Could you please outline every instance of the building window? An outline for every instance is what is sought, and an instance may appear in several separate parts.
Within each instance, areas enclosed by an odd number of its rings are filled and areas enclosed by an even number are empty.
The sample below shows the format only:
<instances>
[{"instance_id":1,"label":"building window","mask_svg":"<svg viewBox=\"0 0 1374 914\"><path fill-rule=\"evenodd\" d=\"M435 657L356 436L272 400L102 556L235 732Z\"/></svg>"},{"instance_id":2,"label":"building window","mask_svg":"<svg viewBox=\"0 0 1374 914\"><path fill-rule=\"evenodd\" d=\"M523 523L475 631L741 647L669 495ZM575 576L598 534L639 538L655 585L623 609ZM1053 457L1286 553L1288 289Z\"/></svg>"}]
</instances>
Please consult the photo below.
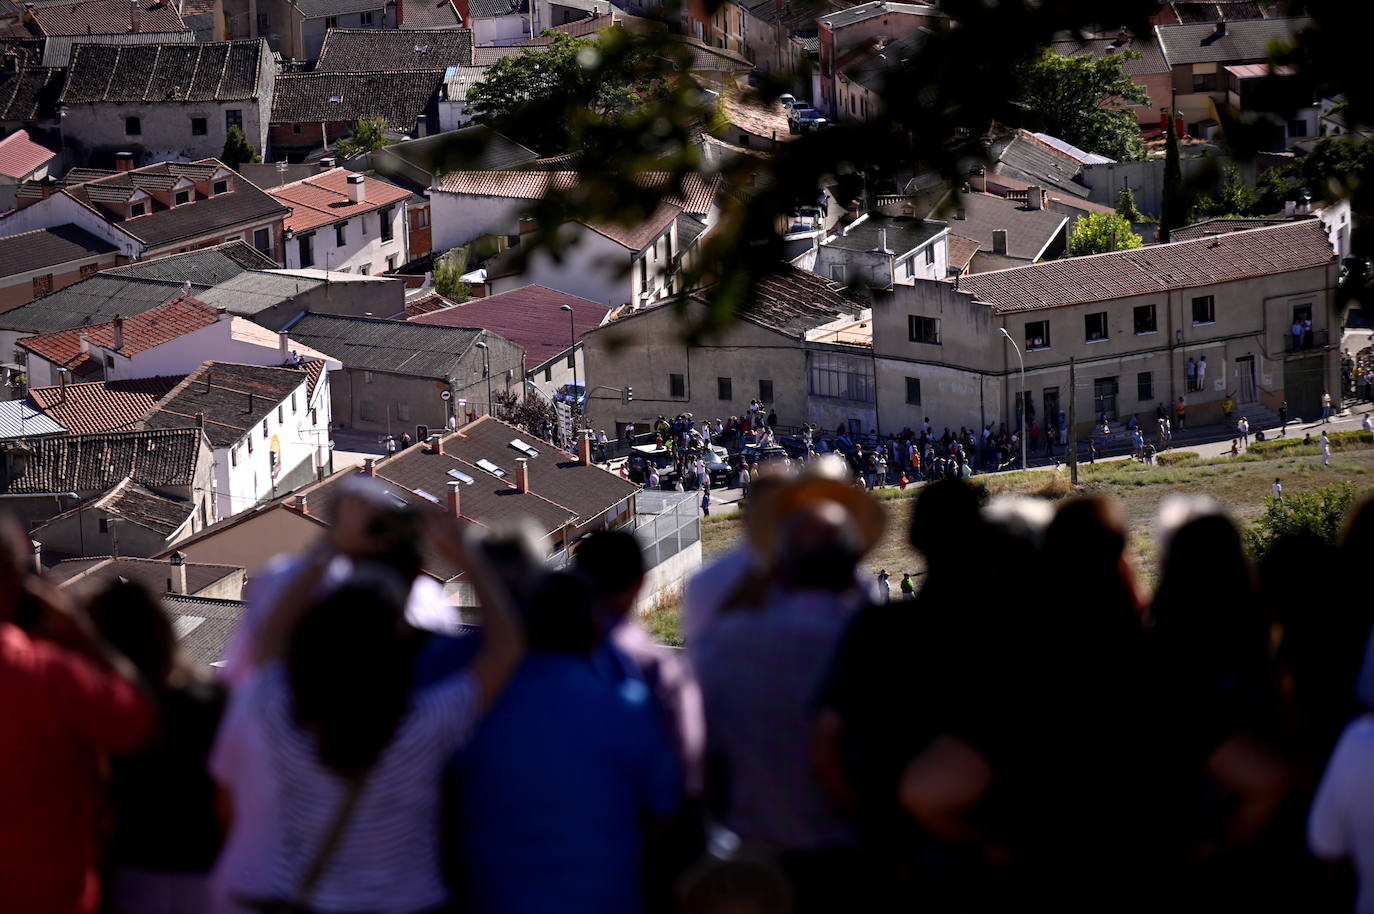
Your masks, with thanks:
<instances>
[{"instance_id":1,"label":"building window","mask_svg":"<svg viewBox=\"0 0 1374 914\"><path fill-rule=\"evenodd\" d=\"M551 382L552 378L552 371L551 367L546 367L544 371L544 382Z\"/></svg>"},{"instance_id":2,"label":"building window","mask_svg":"<svg viewBox=\"0 0 1374 914\"><path fill-rule=\"evenodd\" d=\"M336 247L344 247L346 243L346 223L340 223L335 226L336 242Z\"/></svg>"},{"instance_id":3,"label":"building window","mask_svg":"<svg viewBox=\"0 0 1374 914\"><path fill-rule=\"evenodd\" d=\"M250 455L254 452L253 441L250 433L249 435L245 436L245 440L248 454Z\"/></svg>"},{"instance_id":4,"label":"building window","mask_svg":"<svg viewBox=\"0 0 1374 914\"><path fill-rule=\"evenodd\" d=\"M872 360L837 353L817 351L810 354L809 391L813 396L841 399L859 402L873 402L873 367Z\"/></svg>"},{"instance_id":5,"label":"building window","mask_svg":"<svg viewBox=\"0 0 1374 914\"><path fill-rule=\"evenodd\" d=\"M829 269L830 279L835 282L842 283L846 282L845 269L844 265L838 264L832 264Z\"/></svg>"},{"instance_id":6,"label":"building window","mask_svg":"<svg viewBox=\"0 0 1374 914\"><path fill-rule=\"evenodd\" d=\"M325 18L326 29L333 29L338 28L338 18L335 16L331 16Z\"/></svg>"},{"instance_id":7,"label":"building window","mask_svg":"<svg viewBox=\"0 0 1374 914\"><path fill-rule=\"evenodd\" d=\"M1109 337L1107 315L1106 311L1085 315L1085 340L1089 342L1107 340Z\"/></svg>"},{"instance_id":8,"label":"building window","mask_svg":"<svg viewBox=\"0 0 1374 914\"><path fill-rule=\"evenodd\" d=\"M313 247L314 233L306 233L297 237L299 259L300 267L305 268L312 267L315 263L314 258Z\"/></svg>"},{"instance_id":9,"label":"building window","mask_svg":"<svg viewBox=\"0 0 1374 914\"><path fill-rule=\"evenodd\" d=\"M429 226L429 210L426 208L421 208L416 210L416 228L424 228Z\"/></svg>"},{"instance_id":10,"label":"building window","mask_svg":"<svg viewBox=\"0 0 1374 914\"><path fill-rule=\"evenodd\" d=\"M375 402L368 400L361 400L359 403L359 411L360 419L364 421L376 421L376 415Z\"/></svg>"},{"instance_id":11,"label":"building window","mask_svg":"<svg viewBox=\"0 0 1374 914\"><path fill-rule=\"evenodd\" d=\"M263 227L255 230L253 236L255 249L269 257L273 255L271 233L270 228Z\"/></svg>"},{"instance_id":12,"label":"building window","mask_svg":"<svg viewBox=\"0 0 1374 914\"><path fill-rule=\"evenodd\" d=\"M924 253L925 259L925 263L928 265L933 265L936 261L936 256L935 245L932 244L927 246Z\"/></svg>"},{"instance_id":13,"label":"building window","mask_svg":"<svg viewBox=\"0 0 1374 914\"><path fill-rule=\"evenodd\" d=\"M398 401L396 406L397 412L397 417L398 421L406 422L410 421L411 416L408 402Z\"/></svg>"},{"instance_id":14,"label":"building window","mask_svg":"<svg viewBox=\"0 0 1374 914\"><path fill-rule=\"evenodd\" d=\"M229 181L226 179L221 179L214 182L212 186L212 196L218 196L229 192Z\"/></svg>"},{"instance_id":15,"label":"building window","mask_svg":"<svg viewBox=\"0 0 1374 914\"><path fill-rule=\"evenodd\" d=\"M297 393L293 392L290 398L291 410L294 415L297 411L297 405L296 394Z\"/></svg>"},{"instance_id":16,"label":"building window","mask_svg":"<svg viewBox=\"0 0 1374 914\"><path fill-rule=\"evenodd\" d=\"M567 358L566 363L566 367L569 369L575 369L575 352L570 352Z\"/></svg>"},{"instance_id":17,"label":"building window","mask_svg":"<svg viewBox=\"0 0 1374 914\"><path fill-rule=\"evenodd\" d=\"M133 218L144 216L147 212L147 205L143 202L132 203L130 209L130 217Z\"/></svg>"},{"instance_id":18,"label":"building window","mask_svg":"<svg viewBox=\"0 0 1374 914\"><path fill-rule=\"evenodd\" d=\"M278 423L280 424L284 422L284 404L279 404L277 411L277 415ZM264 422L264 427L266 424Z\"/></svg>"},{"instance_id":19,"label":"building window","mask_svg":"<svg viewBox=\"0 0 1374 914\"><path fill-rule=\"evenodd\" d=\"M381 239L384 243L393 240L394 234L394 222L395 206L389 206L381 210L380 215L380 224Z\"/></svg>"},{"instance_id":20,"label":"building window","mask_svg":"<svg viewBox=\"0 0 1374 914\"><path fill-rule=\"evenodd\" d=\"M53 287L53 274L46 274L46 275L34 277L32 281L32 292L35 297L45 295L51 292Z\"/></svg>"},{"instance_id":21,"label":"building window","mask_svg":"<svg viewBox=\"0 0 1374 914\"><path fill-rule=\"evenodd\" d=\"M909 331L909 340L913 342L940 345L940 319L912 315L908 317Z\"/></svg>"},{"instance_id":22,"label":"building window","mask_svg":"<svg viewBox=\"0 0 1374 914\"><path fill-rule=\"evenodd\" d=\"M109 533L109 519L104 517L98 518L98 531L103 534Z\"/></svg>"},{"instance_id":23,"label":"building window","mask_svg":"<svg viewBox=\"0 0 1374 914\"><path fill-rule=\"evenodd\" d=\"M390 273L395 271L397 264L397 255L391 255L387 257L387 272Z\"/></svg>"},{"instance_id":24,"label":"building window","mask_svg":"<svg viewBox=\"0 0 1374 914\"><path fill-rule=\"evenodd\" d=\"M82 265L79 269L79 274L81 279L99 272L101 266L97 263Z\"/></svg>"},{"instance_id":25,"label":"building window","mask_svg":"<svg viewBox=\"0 0 1374 914\"><path fill-rule=\"evenodd\" d=\"M1134 331L1137 335L1157 332L1156 306L1152 304L1134 307Z\"/></svg>"},{"instance_id":26,"label":"building window","mask_svg":"<svg viewBox=\"0 0 1374 914\"><path fill-rule=\"evenodd\" d=\"M360 275L370 275L371 265L370 263L365 263L360 266L358 270Z\"/></svg>"},{"instance_id":27,"label":"building window","mask_svg":"<svg viewBox=\"0 0 1374 914\"><path fill-rule=\"evenodd\" d=\"M238 127L242 130L243 121L241 109L229 109L225 111L226 133L233 127Z\"/></svg>"},{"instance_id":28,"label":"building window","mask_svg":"<svg viewBox=\"0 0 1374 914\"><path fill-rule=\"evenodd\" d=\"M1137 400L1142 403L1147 403L1154 400L1154 393L1152 376L1152 372L1139 372L1137 376Z\"/></svg>"},{"instance_id":29,"label":"building window","mask_svg":"<svg viewBox=\"0 0 1374 914\"><path fill-rule=\"evenodd\" d=\"M1025 346L1028 351L1049 348L1051 345L1048 320L1028 322L1025 326Z\"/></svg>"},{"instance_id":30,"label":"building window","mask_svg":"<svg viewBox=\"0 0 1374 914\"><path fill-rule=\"evenodd\" d=\"M1212 92L1216 91L1216 73L1193 73L1193 92Z\"/></svg>"},{"instance_id":31,"label":"building window","mask_svg":"<svg viewBox=\"0 0 1374 914\"><path fill-rule=\"evenodd\" d=\"M205 136L208 132L208 128L207 119L203 117L191 117L191 131L193 136Z\"/></svg>"},{"instance_id":32,"label":"building window","mask_svg":"<svg viewBox=\"0 0 1374 914\"><path fill-rule=\"evenodd\" d=\"M134 116L130 116L125 118L125 129L126 135L133 136L137 136L141 135L141 118Z\"/></svg>"},{"instance_id":33,"label":"building window","mask_svg":"<svg viewBox=\"0 0 1374 914\"><path fill-rule=\"evenodd\" d=\"M266 33L270 31L270 18L266 12L258 12L256 19L258 37L266 37Z\"/></svg>"},{"instance_id":34,"label":"building window","mask_svg":"<svg viewBox=\"0 0 1374 914\"><path fill-rule=\"evenodd\" d=\"M364 383L369 384L373 383L373 375L371 371L366 371L366 369L363 373L363 379Z\"/></svg>"},{"instance_id":35,"label":"building window","mask_svg":"<svg viewBox=\"0 0 1374 914\"><path fill-rule=\"evenodd\" d=\"M761 379L759 382L759 395L758 399L765 404L770 404L774 403L773 383L772 379Z\"/></svg>"},{"instance_id":36,"label":"building window","mask_svg":"<svg viewBox=\"0 0 1374 914\"><path fill-rule=\"evenodd\" d=\"M1116 400L1118 389L1117 378L1112 377L1094 379L1094 418L1098 417L1105 413L1108 419L1116 418L1117 412Z\"/></svg>"},{"instance_id":37,"label":"building window","mask_svg":"<svg viewBox=\"0 0 1374 914\"><path fill-rule=\"evenodd\" d=\"M360 14L360 24L365 27L373 25L374 15L372 11L365 11Z\"/></svg>"},{"instance_id":38,"label":"building window","mask_svg":"<svg viewBox=\"0 0 1374 914\"><path fill-rule=\"evenodd\" d=\"M302 132L302 125L298 123L296 124L292 124L291 131L293 135L300 135Z\"/></svg>"},{"instance_id":39,"label":"building window","mask_svg":"<svg viewBox=\"0 0 1374 914\"><path fill-rule=\"evenodd\" d=\"M733 401L732 390L732 379L725 377L718 377L718 399L722 401Z\"/></svg>"},{"instance_id":40,"label":"building window","mask_svg":"<svg viewBox=\"0 0 1374 914\"><path fill-rule=\"evenodd\" d=\"M268 420L264 419L261 428L262 436L265 440L269 435Z\"/></svg>"},{"instance_id":41,"label":"building window","mask_svg":"<svg viewBox=\"0 0 1374 914\"><path fill-rule=\"evenodd\" d=\"M237 467L238 463L239 447L236 445L231 448L230 455L232 467Z\"/></svg>"},{"instance_id":42,"label":"building window","mask_svg":"<svg viewBox=\"0 0 1374 914\"><path fill-rule=\"evenodd\" d=\"M912 405L920 405L921 401L921 392L920 379L912 377L905 377L906 389L906 403Z\"/></svg>"},{"instance_id":43,"label":"building window","mask_svg":"<svg viewBox=\"0 0 1374 914\"><path fill-rule=\"evenodd\" d=\"M188 190L183 190L181 191L177 191L174 196L174 206L181 206L189 204L191 201L191 192Z\"/></svg>"},{"instance_id":44,"label":"building window","mask_svg":"<svg viewBox=\"0 0 1374 914\"><path fill-rule=\"evenodd\" d=\"M684 374L669 373L669 397L682 399L686 397L685 378Z\"/></svg>"},{"instance_id":45,"label":"building window","mask_svg":"<svg viewBox=\"0 0 1374 914\"><path fill-rule=\"evenodd\" d=\"M1215 319L1214 299L1212 295L1192 298L1193 325L1214 323Z\"/></svg>"}]
</instances>

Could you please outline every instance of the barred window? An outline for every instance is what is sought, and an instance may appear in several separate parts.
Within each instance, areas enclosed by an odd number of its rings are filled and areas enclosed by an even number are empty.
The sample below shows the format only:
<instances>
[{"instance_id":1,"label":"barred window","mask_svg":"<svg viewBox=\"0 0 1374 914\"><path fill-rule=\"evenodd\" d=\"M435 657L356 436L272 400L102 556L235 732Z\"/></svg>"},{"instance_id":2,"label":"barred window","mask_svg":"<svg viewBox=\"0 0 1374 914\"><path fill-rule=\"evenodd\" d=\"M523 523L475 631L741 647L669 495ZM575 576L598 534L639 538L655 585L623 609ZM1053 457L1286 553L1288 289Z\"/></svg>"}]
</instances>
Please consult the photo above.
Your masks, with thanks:
<instances>
[{"instance_id":1,"label":"barred window","mask_svg":"<svg viewBox=\"0 0 1374 914\"><path fill-rule=\"evenodd\" d=\"M809 393L814 396L870 403L874 401L874 382L872 361L839 353L825 352L812 352L810 360L809 383Z\"/></svg>"}]
</instances>

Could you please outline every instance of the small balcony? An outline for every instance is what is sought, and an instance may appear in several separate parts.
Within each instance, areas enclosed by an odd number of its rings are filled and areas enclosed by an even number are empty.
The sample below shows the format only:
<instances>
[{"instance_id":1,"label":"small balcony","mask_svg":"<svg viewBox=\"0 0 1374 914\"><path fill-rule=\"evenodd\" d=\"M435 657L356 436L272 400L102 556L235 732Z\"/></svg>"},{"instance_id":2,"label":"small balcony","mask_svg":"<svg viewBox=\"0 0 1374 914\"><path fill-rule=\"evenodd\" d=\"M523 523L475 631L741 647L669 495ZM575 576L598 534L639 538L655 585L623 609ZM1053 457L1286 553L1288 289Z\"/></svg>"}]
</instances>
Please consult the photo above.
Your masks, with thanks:
<instances>
[{"instance_id":1,"label":"small balcony","mask_svg":"<svg viewBox=\"0 0 1374 914\"><path fill-rule=\"evenodd\" d=\"M1300 353L1305 351L1323 349L1328 345L1328 330L1324 328L1319 328L1300 335L1286 332L1283 337L1284 341L1284 350L1286 354Z\"/></svg>"}]
</instances>

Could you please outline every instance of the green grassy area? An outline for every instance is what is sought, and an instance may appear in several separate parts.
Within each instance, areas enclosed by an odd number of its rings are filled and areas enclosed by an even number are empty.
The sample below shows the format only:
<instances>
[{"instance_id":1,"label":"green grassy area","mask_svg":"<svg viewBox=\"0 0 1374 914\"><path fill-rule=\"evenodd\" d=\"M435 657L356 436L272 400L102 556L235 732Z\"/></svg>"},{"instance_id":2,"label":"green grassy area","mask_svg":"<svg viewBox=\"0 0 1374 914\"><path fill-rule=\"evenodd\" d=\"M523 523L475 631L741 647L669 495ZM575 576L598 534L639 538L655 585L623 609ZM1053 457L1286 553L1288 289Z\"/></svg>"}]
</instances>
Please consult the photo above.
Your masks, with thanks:
<instances>
[{"instance_id":1,"label":"green grassy area","mask_svg":"<svg viewBox=\"0 0 1374 914\"><path fill-rule=\"evenodd\" d=\"M1291 493L1348 479L1362 494L1374 489L1374 435L1361 431L1331 433L1333 455L1330 466L1322 466L1317 445L1303 445L1300 437L1255 443L1239 456L1205 459L1193 452L1172 452L1154 466L1120 460L1080 466L1077 493L1107 495L1120 499L1126 513L1131 553L1144 585L1153 586L1156 560L1151 526L1161 500L1174 493L1207 494L1222 503L1238 524L1247 525L1263 514L1274 477L1282 478L1285 491ZM864 569L873 574L884 567L891 575L894 592L903 572L923 572L923 561L906 543L918 487L905 490L883 489L876 494L888 513L888 527L879 545L864 559ZM1056 470L1035 470L973 477L990 494L1022 494L1059 500L1074 493L1066 466ZM739 514L713 516L702 522L703 561L709 561L738 543L744 531ZM654 637L668 644L682 644L677 600L664 600L644 617Z\"/></svg>"}]
</instances>

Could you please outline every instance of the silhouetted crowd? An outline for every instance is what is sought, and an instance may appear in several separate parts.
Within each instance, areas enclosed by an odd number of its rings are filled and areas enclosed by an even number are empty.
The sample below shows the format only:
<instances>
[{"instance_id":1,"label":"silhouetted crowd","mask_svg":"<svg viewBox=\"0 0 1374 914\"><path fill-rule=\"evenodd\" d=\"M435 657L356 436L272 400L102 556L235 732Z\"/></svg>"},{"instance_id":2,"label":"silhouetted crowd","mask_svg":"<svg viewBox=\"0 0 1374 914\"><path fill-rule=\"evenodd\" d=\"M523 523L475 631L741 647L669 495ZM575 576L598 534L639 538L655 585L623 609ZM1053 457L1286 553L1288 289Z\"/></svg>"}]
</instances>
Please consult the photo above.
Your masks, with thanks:
<instances>
[{"instance_id":1,"label":"silhouetted crowd","mask_svg":"<svg viewBox=\"0 0 1374 914\"><path fill-rule=\"evenodd\" d=\"M402 509L363 475L340 484L322 541L272 562L252 577L244 614L214 675L189 665L157 597L122 579L83 594L57 588L40 573L16 523L0 529L0 911L26 914L316 912L335 914L529 914L1070 911L1374 911L1374 614L1356 571L1374 547L1374 500L1353 513L1338 548L1315 536L1281 538L1254 569L1234 523L1205 497L1167 499L1153 530L1158 582L1148 599L1131 561L1122 509L1108 499L992 499L958 479L929 483L915 499L909 541L927 567L915 599L875 600L862 560L882 539L887 515L835 459L815 459L794 473L766 472L752 484L741 543L698 571L682 595L686 652L655 644L636 619L647 574L637 541L625 530L587 533L553 571L544 540L525 530L462 529L439 513ZM458 568L482 624L462 626L430 568Z\"/></svg>"}]
</instances>

